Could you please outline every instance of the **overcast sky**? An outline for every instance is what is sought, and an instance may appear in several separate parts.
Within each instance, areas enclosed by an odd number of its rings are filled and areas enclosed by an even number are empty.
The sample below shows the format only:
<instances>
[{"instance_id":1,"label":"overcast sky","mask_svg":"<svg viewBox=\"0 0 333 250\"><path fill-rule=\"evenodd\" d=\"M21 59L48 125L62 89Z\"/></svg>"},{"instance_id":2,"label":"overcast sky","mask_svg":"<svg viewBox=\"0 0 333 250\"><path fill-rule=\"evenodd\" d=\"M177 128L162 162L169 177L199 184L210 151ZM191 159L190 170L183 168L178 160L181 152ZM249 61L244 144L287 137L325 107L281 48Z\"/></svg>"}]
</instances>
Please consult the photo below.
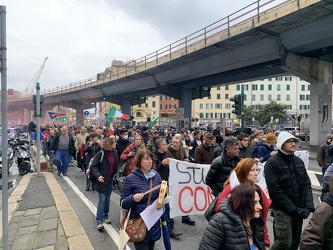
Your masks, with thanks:
<instances>
[{"instance_id":1,"label":"overcast sky","mask_svg":"<svg viewBox=\"0 0 333 250\"><path fill-rule=\"evenodd\" d=\"M2 0L0 4L6 6L7 36L7 87L22 91L33 81L35 76L42 64L45 57L48 57L47 63L39 80L42 90L70 84L93 76L109 67L114 59L125 61L133 59L137 59L180 39L232 13L254 1L244 0Z\"/></svg>"}]
</instances>

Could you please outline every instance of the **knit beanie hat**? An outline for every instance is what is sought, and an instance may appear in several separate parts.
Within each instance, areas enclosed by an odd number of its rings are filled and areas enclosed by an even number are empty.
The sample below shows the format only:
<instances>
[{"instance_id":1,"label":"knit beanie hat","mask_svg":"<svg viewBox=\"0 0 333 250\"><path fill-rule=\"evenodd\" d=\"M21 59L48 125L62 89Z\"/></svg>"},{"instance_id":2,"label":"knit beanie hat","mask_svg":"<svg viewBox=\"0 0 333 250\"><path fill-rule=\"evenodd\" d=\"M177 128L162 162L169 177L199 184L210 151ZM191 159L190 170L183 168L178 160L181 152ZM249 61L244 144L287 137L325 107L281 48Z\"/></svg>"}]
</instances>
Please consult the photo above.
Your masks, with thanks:
<instances>
[{"instance_id":1,"label":"knit beanie hat","mask_svg":"<svg viewBox=\"0 0 333 250\"><path fill-rule=\"evenodd\" d=\"M274 133L270 132L268 133L267 133L265 142L268 143L276 143L277 139L277 138Z\"/></svg>"}]
</instances>

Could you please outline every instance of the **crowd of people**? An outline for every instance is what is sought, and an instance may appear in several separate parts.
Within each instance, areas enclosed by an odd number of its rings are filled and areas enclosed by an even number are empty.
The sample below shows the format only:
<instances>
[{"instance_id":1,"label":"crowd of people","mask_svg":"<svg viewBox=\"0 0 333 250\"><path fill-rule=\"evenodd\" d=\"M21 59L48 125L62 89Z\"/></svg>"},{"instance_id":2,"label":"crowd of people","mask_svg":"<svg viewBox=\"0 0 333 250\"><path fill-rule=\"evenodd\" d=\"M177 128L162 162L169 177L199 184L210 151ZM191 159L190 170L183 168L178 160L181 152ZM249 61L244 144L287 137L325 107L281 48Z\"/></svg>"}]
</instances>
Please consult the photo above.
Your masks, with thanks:
<instances>
[{"instance_id":1,"label":"crowd of people","mask_svg":"<svg viewBox=\"0 0 333 250\"><path fill-rule=\"evenodd\" d=\"M322 196L322 202L315 211L310 180L303 161L294 154L299 145L299 139L287 132L282 132L277 136L273 133L257 130L251 135L241 132L235 137L231 134L226 134L224 138L207 131L181 129L178 134L169 130L162 139L157 129L147 127L135 128L116 127L112 131L102 127L88 128L84 126L77 128L68 128L64 126L60 128L51 127L42 129L44 148L44 154L49 156L51 164L54 158L58 176L67 175L68 164L74 157L77 161L78 167L84 173L90 172L97 181L92 183L86 174L86 191L93 189L98 192L99 200L96 216L97 230L103 230L103 223L112 223L108 217L113 177L117 172L120 162L127 162L126 175L121 196L121 205L123 209L131 209L130 219L134 219L150 204L158 198L158 189L152 192L150 201L144 193L164 180L168 181L170 171L169 167L170 159L194 163L211 165L204 182L211 188L213 196L217 199L214 214L203 234L199 249L236 249L270 249L309 249L333 249L333 190L332 163L328 152L333 141L333 136L328 138L322 158L318 157L318 162L323 168L325 191ZM143 241L135 244L136 249L154 249L155 242L161 237L160 223L156 222ZM170 218L170 206L166 203L165 208L166 219L170 237L179 239L183 233L174 228L174 218ZM269 196L257 184L258 162L265 162L264 171ZM268 216L273 216L274 239L270 239L266 223ZM234 171L240 184L236 187L230 188L230 175ZM188 216L182 216L181 222L193 226L197 222ZM307 228L302 232L303 220L309 217L310 213L314 213Z\"/></svg>"}]
</instances>

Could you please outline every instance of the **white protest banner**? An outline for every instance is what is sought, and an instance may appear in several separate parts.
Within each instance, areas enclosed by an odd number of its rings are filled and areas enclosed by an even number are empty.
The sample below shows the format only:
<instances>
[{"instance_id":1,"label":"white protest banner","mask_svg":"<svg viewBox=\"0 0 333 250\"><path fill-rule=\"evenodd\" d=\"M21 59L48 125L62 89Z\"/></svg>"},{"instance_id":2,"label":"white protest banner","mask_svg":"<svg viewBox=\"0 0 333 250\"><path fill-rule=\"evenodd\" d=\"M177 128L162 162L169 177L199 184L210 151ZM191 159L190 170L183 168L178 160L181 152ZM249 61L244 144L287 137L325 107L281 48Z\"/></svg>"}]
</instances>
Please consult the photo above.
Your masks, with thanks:
<instances>
[{"instance_id":1,"label":"white protest banner","mask_svg":"<svg viewBox=\"0 0 333 250\"><path fill-rule=\"evenodd\" d=\"M205 178L210 167L210 165L197 164L179 161L174 159L170 159L169 168L170 168L169 183L169 195L171 196L170 205L170 217L189 215L199 214L203 214L211 202L214 198L211 193L211 189L205 183Z\"/></svg>"},{"instance_id":2,"label":"white protest banner","mask_svg":"<svg viewBox=\"0 0 333 250\"><path fill-rule=\"evenodd\" d=\"M301 158L303 161L306 169L308 169L309 163L309 156L310 156L309 152L305 150L306 151L297 151L293 154Z\"/></svg>"}]
</instances>

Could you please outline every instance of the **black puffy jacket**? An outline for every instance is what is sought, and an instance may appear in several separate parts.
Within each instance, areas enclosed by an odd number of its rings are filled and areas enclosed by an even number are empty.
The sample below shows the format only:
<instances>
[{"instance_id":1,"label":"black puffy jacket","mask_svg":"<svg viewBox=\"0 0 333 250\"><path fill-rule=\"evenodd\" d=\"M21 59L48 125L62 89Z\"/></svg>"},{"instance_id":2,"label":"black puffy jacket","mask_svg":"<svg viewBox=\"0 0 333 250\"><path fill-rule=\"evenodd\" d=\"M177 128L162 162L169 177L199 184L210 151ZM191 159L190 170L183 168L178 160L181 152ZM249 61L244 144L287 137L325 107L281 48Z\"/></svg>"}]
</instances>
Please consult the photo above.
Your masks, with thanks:
<instances>
[{"instance_id":1,"label":"black puffy jacket","mask_svg":"<svg viewBox=\"0 0 333 250\"><path fill-rule=\"evenodd\" d=\"M169 165L164 166L162 163L162 161L166 158L168 158L167 152L161 153L156 150L153 151L153 152L155 163L155 169L160 175L162 179L168 181L169 177L169 171L170 173L169 166Z\"/></svg>"},{"instance_id":2,"label":"black puffy jacket","mask_svg":"<svg viewBox=\"0 0 333 250\"><path fill-rule=\"evenodd\" d=\"M293 216L298 216L297 208L305 208L310 209L313 213L314 209L314 206L312 193L311 182L308 175L303 161L298 157L293 154L288 156L279 150L278 153L270 157L266 163L264 168L264 172L268 190L272 201L271 208L283 211Z\"/></svg>"},{"instance_id":3,"label":"black puffy jacket","mask_svg":"<svg viewBox=\"0 0 333 250\"><path fill-rule=\"evenodd\" d=\"M219 213L215 214L211 220L205 230L201 241L199 245L199 250L230 250L250 250L249 240L244 226L242 220L240 216L232 211L229 204L229 200L227 197L221 204ZM264 221L260 218L258 219L252 219L250 223L253 231L253 239L259 250L264 249L264 230L263 232Z\"/></svg>"},{"instance_id":4,"label":"black puffy jacket","mask_svg":"<svg viewBox=\"0 0 333 250\"><path fill-rule=\"evenodd\" d=\"M231 157L227 155L226 151L223 151L222 155L214 159L206 176L205 182L212 190L213 195L216 197L223 189L223 185L224 183L228 178L232 169L234 169L237 164L240 160L238 157L231 158Z\"/></svg>"}]
</instances>

